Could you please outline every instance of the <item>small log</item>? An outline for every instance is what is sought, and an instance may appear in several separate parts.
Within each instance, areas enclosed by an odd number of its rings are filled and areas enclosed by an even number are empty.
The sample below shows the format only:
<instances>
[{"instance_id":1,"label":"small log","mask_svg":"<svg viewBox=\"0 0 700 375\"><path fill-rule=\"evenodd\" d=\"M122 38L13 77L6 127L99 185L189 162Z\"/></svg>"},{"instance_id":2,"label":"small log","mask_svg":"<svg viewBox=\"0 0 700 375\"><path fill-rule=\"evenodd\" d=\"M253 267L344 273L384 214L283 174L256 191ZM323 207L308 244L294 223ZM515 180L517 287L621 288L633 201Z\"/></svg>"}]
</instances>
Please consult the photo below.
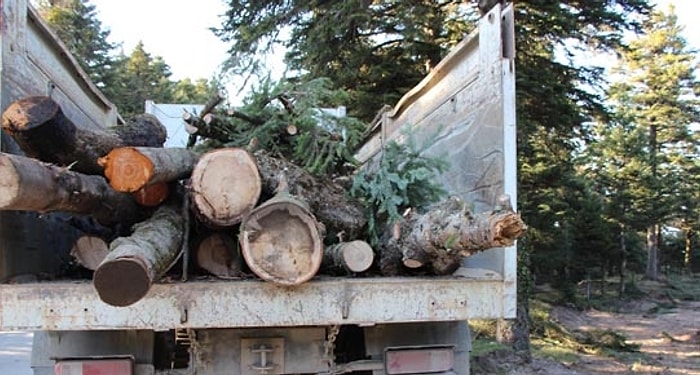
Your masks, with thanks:
<instances>
[{"instance_id":1,"label":"small log","mask_svg":"<svg viewBox=\"0 0 700 375\"><path fill-rule=\"evenodd\" d=\"M148 185L163 182L170 182L189 177L197 160L197 154L184 148L157 148L135 147L122 147L113 150L98 160L99 165L104 167L104 173L110 184L115 190L125 192L134 192Z\"/></svg>"},{"instance_id":2,"label":"small log","mask_svg":"<svg viewBox=\"0 0 700 375\"><path fill-rule=\"evenodd\" d=\"M485 250L512 245L516 239L524 234L526 227L518 214L512 210L506 196L493 211L472 215L467 211L463 202L457 198L452 198L431 207L427 212L420 214L412 212L400 222L400 232L398 238L395 233L383 236L382 259L383 273L393 274L396 270L394 263L398 260L406 267L411 268L428 267L432 273L439 275L450 274L458 268L463 258ZM395 232L395 227L389 230Z\"/></svg>"},{"instance_id":3,"label":"small log","mask_svg":"<svg viewBox=\"0 0 700 375\"><path fill-rule=\"evenodd\" d=\"M104 178L100 176L85 175L22 156L0 153L0 210L33 211L43 213L57 211L62 211L79 214L90 215L103 225L110 226L120 224L128 227L138 220L139 212L138 207L130 195L118 192L112 189Z\"/></svg>"},{"instance_id":4,"label":"small log","mask_svg":"<svg viewBox=\"0 0 700 375\"><path fill-rule=\"evenodd\" d=\"M241 249L245 262L254 273L264 280L283 285L298 285L312 278L318 271L322 263L324 251L322 242L323 234L322 226L318 223L305 204L283 191L253 210L244 220L241 225L239 240L241 244Z\"/></svg>"},{"instance_id":5,"label":"small log","mask_svg":"<svg viewBox=\"0 0 700 375\"><path fill-rule=\"evenodd\" d=\"M73 258L82 266L90 270L94 271L105 258L109 251L109 246L105 240L100 237L92 235L85 235L78 238L78 239L73 246L70 253Z\"/></svg>"},{"instance_id":6,"label":"small log","mask_svg":"<svg viewBox=\"0 0 700 375\"><path fill-rule=\"evenodd\" d=\"M102 129L98 128L88 129L79 128L64 115L59 105L49 97L38 96L25 98L11 103L2 114L2 127L17 143L27 156L62 166L70 165L73 170L88 174L102 174L102 168L97 164L97 160L115 148L129 146L162 147L166 139L166 129L153 115L142 115L125 125Z\"/></svg>"},{"instance_id":7,"label":"small log","mask_svg":"<svg viewBox=\"0 0 700 375\"><path fill-rule=\"evenodd\" d=\"M180 254L184 221L178 209L167 204L158 208L151 218L134 225L132 235L128 237L119 237L110 243L110 251L103 261L97 268L93 276L93 284L101 300L113 306L127 306L137 302L147 294L152 284L172 266Z\"/></svg>"},{"instance_id":8,"label":"small log","mask_svg":"<svg viewBox=\"0 0 700 375\"><path fill-rule=\"evenodd\" d=\"M360 202L349 197L346 189L329 178L321 177L315 177L301 168L287 161L272 157L260 150L254 153L263 183L263 192L271 196L274 192L277 186L279 176L284 175L288 181L290 193L308 204L315 217L324 224L329 233L337 234L342 232L348 240L354 239L361 235L367 220L365 216L364 208Z\"/></svg>"},{"instance_id":9,"label":"small log","mask_svg":"<svg viewBox=\"0 0 700 375\"><path fill-rule=\"evenodd\" d=\"M135 192L131 193L134 199L139 205L149 207L155 207L164 202L167 198L170 191L169 184L165 182L161 182L144 186Z\"/></svg>"},{"instance_id":10,"label":"small log","mask_svg":"<svg viewBox=\"0 0 700 375\"><path fill-rule=\"evenodd\" d=\"M232 278L241 276L241 271L242 259L235 239L228 234L221 232L215 232L206 236L197 244L196 251L196 257L198 266L213 275L222 278Z\"/></svg>"},{"instance_id":11,"label":"small log","mask_svg":"<svg viewBox=\"0 0 700 375\"><path fill-rule=\"evenodd\" d=\"M250 153L240 148L224 148L211 151L201 156L194 168L190 180L191 209L199 220L206 225L213 227L227 227L240 223L244 215L248 214L255 206L261 194L261 182L256 163Z\"/></svg>"},{"instance_id":12,"label":"small log","mask_svg":"<svg viewBox=\"0 0 700 375\"><path fill-rule=\"evenodd\" d=\"M374 260L374 251L367 242L359 240L348 242L343 242L326 247L324 254L323 267L331 269L340 269L346 272L355 273L364 272L370 268Z\"/></svg>"}]
</instances>

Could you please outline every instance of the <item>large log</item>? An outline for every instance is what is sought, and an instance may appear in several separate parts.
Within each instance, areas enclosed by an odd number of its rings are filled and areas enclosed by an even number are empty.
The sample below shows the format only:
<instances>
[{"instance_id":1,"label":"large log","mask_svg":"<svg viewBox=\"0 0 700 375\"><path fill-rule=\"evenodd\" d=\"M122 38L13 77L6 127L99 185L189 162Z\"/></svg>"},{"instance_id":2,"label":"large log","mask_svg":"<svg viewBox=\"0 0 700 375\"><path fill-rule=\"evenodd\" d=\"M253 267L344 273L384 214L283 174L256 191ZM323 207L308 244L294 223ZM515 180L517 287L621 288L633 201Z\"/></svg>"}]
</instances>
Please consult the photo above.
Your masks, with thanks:
<instances>
[{"instance_id":1,"label":"large log","mask_svg":"<svg viewBox=\"0 0 700 375\"><path fill-rule=\"evenodd\" d=\"M197 159L197 154L184 148L160 148L138 147L123 147L114 149L98 160L98 164L104 168L104 174L113 188L118 191L127 192L135 192L145 186L163 182L176 181L190 176Z\"/></svg>"},{"instance_id":2,"label":"large log","mask_svg":"<svg viewBox=\"0 0 700 375\"><path fill-rule=\"evenodd\" d=\"M381 241L382 249L380 263L382 273L389 275L400 273L399 266L415 269L420 268L437 275L445 275L454 272L460 265L463 258L485 250L512 245L516 239L524 234L526 227L518 214L511 209L508 197L503 197L494 210L473 215L466 209L464 202L454 197L432 206L427 212L421 214L413 212L404 217L402 221L388 228Z\"/></svg>"},{"instance_id":3,"label":"large log","mask_svg":"<svg viewBox=\"0 0 700 375\"><path fill-rule=\"evenodd\" d=\"M245 262L254 273L264 280L283 285L298 285L312 278L318 271L321 265L324 253L323 244L323 228L315 219L305 204L283 191L253 210L241 223L240 236L241 249Z\"/></svg>"},{"instance_id":4,"label":"large log","mask_svg":"<svg viewBox=\"0 0 700 375\"><path fill-rule=\"evenodd\" d=\"M11 210L45 212L61 211L92 216L104 226L113 226L119 224L129 227L139 219L139 209L130 195L113 190L102 176L85 175L23 156L0 153L0 210Z\"/></svg>"},{"instance_id":5,"label":"large log","mask_svg":"<svg viewBox=\"0 0 700 375\"><path fill-rule=\"evenodd\" d=\"M256 163L250 153L243 149L237 148L224 148L211 151L201 156L192 173L190 180L190 186L191 208L199 220L206 225L213 227L227 227L240 223L243 217L251 211L258 201L261 193L261 182Z\"/></svg>"},{"instance_id":6,"label":"large log","mask_svg":"<svg viewBox=\"0 0 700 375\"><path fill-rule=\"evenodd\" d=\"M162 147L166 139L166 129L154 116L145 114L136 117L126 124L102 129L95 128L87 129L78 127L64 115L59 105L49 97L38 96L22 99L11 103L2 114L2 128L15 140L26 155L44 161L63 166L70 165L73 170L88 174L102 174L102 168L97 164L97 160L115 148L129 146Z\"/></svg>"},{"instance_id":7,"label":"large log","mask_svg":"<svg viewBox=\"0 0 700 375\"><path fill-rule=\"evenodd\" d=\"M241 276L242 261L240 252L236 241L231 235L221 232L213 232L202 238L197 244L195 253L198 266L209 273L220 278L233 278Z\"/></svg>"},{"instance_id":8,"label":"large log","mask_svg":"<svg viewBox=\"0 0 700 375\"><path fill-rule=\"evenodd\" d=\"M149 219L134 225L132 235L128 237L119 237L110 243L110 251L103 261L97 268L93 276L93 284L101 300L108 304L115 306L127 306L137 302L147 294L152 284L172 266L180 253L184 228L184 219L180 213L180 209L169 204L164 204L158 208L154 214Z\"/></svg>"},{"instance_id":9,"label":"large log","mask_svg":"<svg viewBox=\"0 0 700 375\"><path fill-rule=\"evenodd\" d=\"M343 233L343 238L350 240L357 238L362 234L362 230L367 221L362 203L349 197L346 189L327 177L315 177L301 168L285 160L271 157L263 151L257 151L254 155L258 165L263 184L263 192L269 195L273 194L277 187L279 176L284 175L288 182L289 188L289 193L308 203L311 210L317 219L324 224L329 234L336 234Z\"/></svg>"}]
</instances>

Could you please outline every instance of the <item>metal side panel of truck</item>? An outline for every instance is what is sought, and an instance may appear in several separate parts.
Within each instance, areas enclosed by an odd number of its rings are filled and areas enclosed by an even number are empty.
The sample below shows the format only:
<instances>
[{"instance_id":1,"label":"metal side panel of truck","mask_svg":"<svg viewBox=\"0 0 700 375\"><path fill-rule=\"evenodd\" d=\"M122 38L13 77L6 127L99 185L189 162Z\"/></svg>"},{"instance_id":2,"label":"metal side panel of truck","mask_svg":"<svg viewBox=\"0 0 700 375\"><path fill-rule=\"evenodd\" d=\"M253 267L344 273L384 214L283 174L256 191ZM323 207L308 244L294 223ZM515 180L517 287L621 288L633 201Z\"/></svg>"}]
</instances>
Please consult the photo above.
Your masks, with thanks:
<instances>
[{"instance_id":1,"label":"metal side panel of truck","mask_svg":"<svg viewBox=\"0 0 700 375\"><path fill-rule=\"evenodd\" d=\"M62 216L4 212L0 219L0 330L35 330L32 363L35 374L86 374L93 369L101 374L203 374L333 374L356 372L368 374L469 373L470 338L466 320L480 318L514 318L516 297L516 247L496 249L468 258L454 275L442 277L317 277L297 287L284 287L257 280L200 280L155 283L146 297L129 307L115 307L102 303L89 280L38 281L27 275L53 271L58 258L66 256L74 239ZM392 109L383 113L373 136L357 155L361 159L371 163L386 142L409 137L434 140L427 153L446 156L452 165L443 180L448 191L463 198L476 211L491 210L500 196L507 193L516 205L515 94L512 5L495 4L479 21L479 26ZM60 103L69 117L80 126L102 126L116 124L118 114L24 0L0 0L1 78L2 110L12 101L28 95L50 95ZM4 152L19 152L4 135L2 143Z\"/></svg>"}]
</instances>

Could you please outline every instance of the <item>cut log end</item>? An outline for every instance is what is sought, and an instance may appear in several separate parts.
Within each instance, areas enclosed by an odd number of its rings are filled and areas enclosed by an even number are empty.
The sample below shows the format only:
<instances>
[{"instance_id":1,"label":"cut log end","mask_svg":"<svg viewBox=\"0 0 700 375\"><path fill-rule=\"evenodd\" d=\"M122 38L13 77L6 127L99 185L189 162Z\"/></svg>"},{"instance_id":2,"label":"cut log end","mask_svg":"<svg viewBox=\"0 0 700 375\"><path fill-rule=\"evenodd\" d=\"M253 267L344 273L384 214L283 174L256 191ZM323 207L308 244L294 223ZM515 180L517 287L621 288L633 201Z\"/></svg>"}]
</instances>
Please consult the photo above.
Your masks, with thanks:
<instances>
[{"instance_id":1,"label":"cut log end","mask_svg":"<svg viewBox=\"0 0 700 375\"><path fill-rule=\"evenodd\" d=\"M154 183L156 184L147 185L138 190L132 194L136 202L140 205L148 207L153 207L157 206L165 201L169 194L169 187L168 183Z\"/></svg>"},{"instance_id":2,"label":"cut log end","mask_svg":"<svg viewBox=\"0 0 700 375\"><path fill-rule=\"evenodd\" d=\"M99 237L90 235L80 236L71 249L71 256L73 256L79 264L88 269L94 271L102 263L109 251L108 243Z\"/></svg>"},{"instance_id":3,"label":"cut log end","mask_svg":"<svg viewBox=\"0 0 700 375\"><path fill-rule=\"evenodd\" d=\"M53 118L60 110L59 105L50 98L42 96L36 96L18 100L9 105L2 115L2 127L8 134L12 135L16 132L25 130L42 125L45 119Z\"/></svg>"},{"instance_id":4,"label":"cut log end","mask_svg":"<svg viewBox=\"0 0 700 375\"><path fill-rule=\"evenodd\" d=\"M115 190L123 192L135 192L147 184L153 175L154 171L154 166L152 161L136 149L131 147L123 147L114 149L108 154L98 160L98 164L104 168L104 173L110 184Z\"/></svg>"},{"instance_id":5,"label":"cut log end","mask_svg":"<svg viewBox=\"0 0 700 375\"><path fill-rule=\"evenodd\" d=\"M190 183L191 188L192 208L198 216L207 224L217 227L225 227L234 225L240 222L244 215L248 214L256 204L261 193L262 187L259 173L254 159L246 150L234 148L214 150L202 156L193 170Z\"/></svg>"},{"instance_id":6,"label":"cut log end","mask_svg":"<svg viewBox=\"0 0 700 375\"><path fill-rule=\"evenodd\" d=\"M371 246L366 241L356 240L346 243L342 243L337 246L339 246L337 256L342 266L347 270L351 272L364 272L370 268L374 260L374 252Z\"/></svg>"},{"instance_id":7,"label":"cut log end","mask_svg":"<svg viewBox=\"0 0 700 375\"><path fill-rule=\"evenodd\" d=\"M246 262L254 273L265 280L284 285L297 285L309 280L318 272L323 258L323 246L317 223L311 214L292 198L286 198L269 202L255 209L242 225L241 232L241 250Z\"/></svg>"},{"instance_id":8,"label":"cut log end","mask_svg":"<svg viewBox=\"0 0 700 375\"><path fill-rule=\"evenodd\" d=\"M140 260L133 258L122 258L101 264L97 269L93 277L93 284L101 300L106 303L113 306L122 307L131 305L137 302L147 294L151 286L151 280L146 266Z\"/></svg>"},{"instance_id":9,"label":"cut log end","mask_svg":"<svg viewBox=\"0 0 700 375\"><path fill-rule=\"evenodd\" d=\"M200 267L215 276L222 278L229 278L241 276L241 261L235 240L229 235L222 233L213 233L202 240L197 247L197 262Z\"/></svg>"},{"instance_id":10,"label":"cut log end","mask_svg":"<svg viewBox=\"0 0 700 375\"><path fill-rule=\"evenodd\" d=\"M9 156L0 153L0 208L11 208L13 203L20 193L21 181L16 169Z\"/></svg>"}]
</instances>

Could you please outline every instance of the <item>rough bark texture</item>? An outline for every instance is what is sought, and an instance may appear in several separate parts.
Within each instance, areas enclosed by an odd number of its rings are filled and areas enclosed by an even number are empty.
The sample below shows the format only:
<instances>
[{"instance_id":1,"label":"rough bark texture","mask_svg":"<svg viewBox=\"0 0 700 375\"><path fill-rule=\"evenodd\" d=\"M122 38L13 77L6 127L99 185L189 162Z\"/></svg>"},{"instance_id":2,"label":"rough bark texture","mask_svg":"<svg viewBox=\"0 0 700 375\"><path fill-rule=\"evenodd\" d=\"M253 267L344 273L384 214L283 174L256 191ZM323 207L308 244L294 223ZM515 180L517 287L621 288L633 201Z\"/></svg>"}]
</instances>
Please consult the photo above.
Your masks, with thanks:
<instances>
[{"instance_id":1,"label":"rough bark texture","mask_svg":"<svg viewBox=\"0 0 700 375\"><path fill-rule=\"evenodd\" d=\"M462 258L492 248L509 246L524 233L526 227L519 215L511 209L507 198L503 199L499 207L492 211L471 215L466 209L463 202L454 197L433 206L424 214L411 213L401 221L398 237L394 228L387 229L393 234L386 234L382 239L382 258L380 262L384 274L400 274L399 262L407 268L426 268L432 273L439 275L450 274L458 268Z\"/></svg>"},{"instance_id":2,"label":"rough bark texture","mask_svg":"<svg viewBox=\"0 0 700 375\"><path fill-rule=\"evenodd\" d=\"M94 271L105 258L109 251L109 246L105 240L100 237L91 235L85 235L78 238L76 242L71 249L71 255L79 264L88 269Z\"/></svg>"},{"instance_id":3,"label":"rough bark texture","mask_svg":"<svg viewBox=\"0 0 700 375\"><path fill-rule=\"evenodd\" d=\"M129 146L163 147L166 137L165 127L154 117L150 115L140 116L128 124L111 128L86 130L77 126L65 117L59 105L49 97L29 97L16 101L9 105L2 115L2 127L17 143L26 155L62 166L70 165L73 170L88 174L102 174L102 168L97 164L97 160L115 148Z\"/></svg>"},{"instance_id":4,"label":"rough bark texture","mask_svg":"<svg viewBox=\"0 0 700 375\"><path fill-rule=\"evenodd\" d=\"M246 150L238 148L224 148L208 152L201 157L194 168L190 180L190 187L191 207L197 218L206 225L213 227L227 227L240 223L243 217L249 213L257 203L261 193L261 180L255 160Z\"/></svg>"},{"instance_id":5,"label":"rough bark texture","mask_svg":"<svg viewBox=\"0 0 700 375\"><path fill-rule=\"evenodd\" d=\"M198 242L196 249L196 257L198 266L209 273L220 278L233 278L241 276L241 271L242 259L235 239L230 234L219 232L215 232L207 235Z\"/></svg>"},{"instance_id":6,"label":"rough bark texture","mask_svg":"<svg viewBox=\"0 0 700 375\"><path fill-rule=\"evenodd\" d=\"M241 243L241 251L248 266L257 275L264 280L284 285L298 285L312 278L319 270L323 257L323 233L322 228L308 209L305 204L286 193L281 193L255 209L242 221L239 239Z\"/></svg>"},{"instance_id":7,"label":"rough bark texture","mask_svg":"<svg viewBox=\"0 0 700 375\"><path fill-rule=\"evenodd\" d=\"M262 151L257 151L254 155L258 165L263 184L263 192L271 196L275 192L281 175L284 175L288 182L290 193L307 203L317 219L324 224L329 234L343 233L343 238L350 240L354 239L362 234L362 230L366 223L363 207L359 201L349 198L345 189L338 184L328 178L322 177L315 177L301 168L285 160L274 158Z\"/></svg>"},{"instance_id":8,"label":"rough bark texture","mask_svg":"<svg viewBox=\"0 0 700 375\"><path fill-rule=\"evenodd\" d=\"M96 270L93 277L93 284L98 293L101 300L113 306L127 306L135 303L146 295L152 284L156 280L170 268L180 253L184 228L184 221L179 209L167 204L158 208L151 218L135 225L131 237L119 237L110 243L110 252Z\"/></svg>"},{"instance_id":9,"label":"rough bark texture","mask_svg":"<svg viewBox=\"0 0 700 375\"><path fill-rule=\"evenodd\" d=\"M104 167L104 173L112 187L116 190L124 192L134 192L148 185L163 182L170 182L189 177L197 160L197 154L184 148L160 148L138 147L124 147L114 149L98 160L99 165Z\"/></svg>"},{"instance_id":10,"label":"rough bark texture","mask_svg":"<svg viewBox=\"0 0 700 375\"><path fill-rule=\"evenodd\" d=\"M357 273L367 271L371 266L374 259L374 251L367 242L359 240L348 242L343 242L326 247L323 262L323 268L332 272L338 270L344 273Z\"/></svg>"},{"instance_id":11,"label":"rough bark texture","mask_svg":"<svg viewBox=\"0 0 700 375\"><path fill-rule=\"evenodd\" d=\"M112 189L104 178L100 176L85 175L22 156L0 153L0 210L34 211L42 213L56 211L62 211L86 215L90 215L103 225L110 226L121 224L127 227L136 222L139 217L139 210L133 199L129 194L119 193Z\"/></svg>"}]
</instances>

